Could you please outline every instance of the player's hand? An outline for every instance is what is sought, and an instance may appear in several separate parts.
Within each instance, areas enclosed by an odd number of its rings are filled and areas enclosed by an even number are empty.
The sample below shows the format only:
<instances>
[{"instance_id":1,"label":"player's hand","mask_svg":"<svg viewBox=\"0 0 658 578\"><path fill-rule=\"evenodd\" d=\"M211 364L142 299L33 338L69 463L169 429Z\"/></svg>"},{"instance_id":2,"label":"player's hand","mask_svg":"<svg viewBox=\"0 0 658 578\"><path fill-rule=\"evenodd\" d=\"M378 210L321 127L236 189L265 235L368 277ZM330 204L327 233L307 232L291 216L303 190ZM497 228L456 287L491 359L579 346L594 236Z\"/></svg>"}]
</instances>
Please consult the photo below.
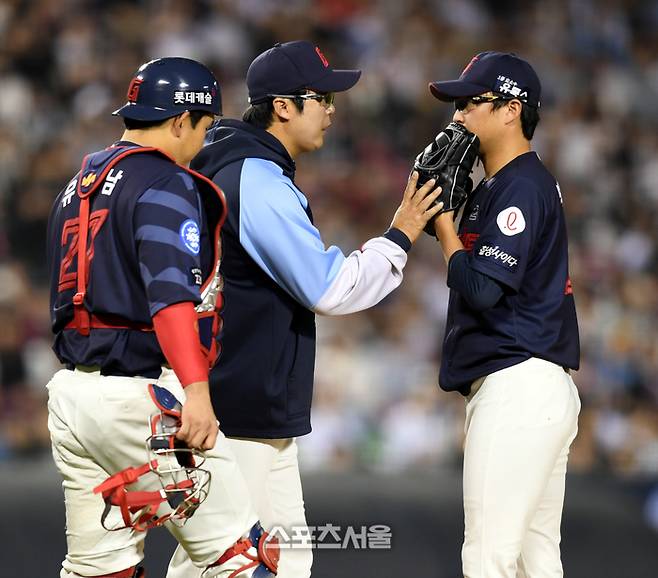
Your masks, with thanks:
<instances>
[{"instance_id":1,"label":"player's hand","mask_svg":"<svg viewBox=\"0 0 658 578\"><path fill-rule=\"evenodd\" d=\"M185 387L186 401L183 405L181 419L182 425L175 438L183 441L191 448L201 450L208 450L214 447L218 433L218 423L210 399L208 382L195 382Z\"/></svg>"},{"instance_id":2,"label":"player's hand","mask_svg":"<svg viewBox=\"0 0 658 578\"><path fill-rule=\"evenodd\" d=\"M395 214L391 226L401 230L409 238L411 242L415 242L428 221L442 209L444 203L432 204L441 192L441 187L432 190L435 183L435 179L430 179L421 187L417 189L418 174L415 170L410 177L404 192L402 201Z\"/></svg>"}]
</instances>

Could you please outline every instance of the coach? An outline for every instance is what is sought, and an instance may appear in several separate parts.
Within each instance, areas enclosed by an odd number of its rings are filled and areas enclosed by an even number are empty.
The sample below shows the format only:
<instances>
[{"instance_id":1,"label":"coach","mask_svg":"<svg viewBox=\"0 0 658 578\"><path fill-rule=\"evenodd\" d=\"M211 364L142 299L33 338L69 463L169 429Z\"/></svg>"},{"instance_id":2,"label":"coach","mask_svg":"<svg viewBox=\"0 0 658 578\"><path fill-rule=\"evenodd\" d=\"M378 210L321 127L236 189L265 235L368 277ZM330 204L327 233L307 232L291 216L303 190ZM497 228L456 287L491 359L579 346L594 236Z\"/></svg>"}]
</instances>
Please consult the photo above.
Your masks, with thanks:
<instances>
[{"instance_id":1,"label":"coach","mask_svg":"<svg viewBox=\"0 0 658 578\"><path fill-rule=\"evenodd\" d=\"M223 119L192 165L219 185L226 194L229 213L222 232L223 252L221 271L224 278L224 327L220 336L221 356L211 376L211 396L217 415L249 486L257 511L261 513L264 525L280 526L297 537L307 529L295 438L309 433L315 357L315 314L338 315L359 311L375 305L401 283L408 252L429 219L441 208L441 204L429 208L441 189L432 190L431 180L416 191L417 175L411 176L390 228L346 257L337 246L325 247L304 194L294 182L296 157L321 148L335 112L334 94L354 87L361 74L358 70L333 70L319 48L303 40L276 45L255 58L246 74L250 105L241 122ZM309 543L306 549L289 549L283 544L278 578L302 578L310 576L312 554ZM183 551L178 549L179 572L168 576L192 576Z\"/></svg>"}]
</instances>

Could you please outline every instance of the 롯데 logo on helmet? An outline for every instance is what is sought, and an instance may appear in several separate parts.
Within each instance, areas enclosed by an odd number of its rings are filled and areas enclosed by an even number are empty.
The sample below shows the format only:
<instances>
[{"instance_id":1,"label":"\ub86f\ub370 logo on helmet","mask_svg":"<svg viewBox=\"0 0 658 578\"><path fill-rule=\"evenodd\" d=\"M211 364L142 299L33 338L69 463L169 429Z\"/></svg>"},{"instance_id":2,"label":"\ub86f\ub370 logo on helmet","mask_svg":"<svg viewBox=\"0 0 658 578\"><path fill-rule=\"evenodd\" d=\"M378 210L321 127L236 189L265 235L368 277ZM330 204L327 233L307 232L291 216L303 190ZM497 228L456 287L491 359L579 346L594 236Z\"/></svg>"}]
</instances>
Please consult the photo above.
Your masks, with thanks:
<instances>
[{"instance_id":1,"label":"\ub86f\ub370 logo on helmet","mask_svg":"<svg viewBox=\"0 0 658 578\"><path fill-rule=\"evenodd\" d=\"M127 92L127 100L132 103L136 103L138 99L139 92L140 86L143 82L143 78L136 77L132 79Z\"/></svg>"}]
</instances>

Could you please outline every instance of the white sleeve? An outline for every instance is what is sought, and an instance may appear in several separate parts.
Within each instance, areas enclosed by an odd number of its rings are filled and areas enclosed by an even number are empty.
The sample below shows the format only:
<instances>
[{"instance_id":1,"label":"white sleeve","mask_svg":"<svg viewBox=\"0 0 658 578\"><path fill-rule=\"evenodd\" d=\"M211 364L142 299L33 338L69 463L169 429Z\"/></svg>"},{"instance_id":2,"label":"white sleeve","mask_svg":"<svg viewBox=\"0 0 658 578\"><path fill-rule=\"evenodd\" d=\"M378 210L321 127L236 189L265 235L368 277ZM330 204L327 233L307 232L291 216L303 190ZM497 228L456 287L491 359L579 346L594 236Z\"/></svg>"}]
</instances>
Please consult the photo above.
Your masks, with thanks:
<instances>
[{"instance_id":1,"label":"white sleeve","mask_svg":"<svg viewBox=\"0 0 658 578\"><path fill-rule=\"evenodd\" d=\"M377 237L366 242L360 251L354 251L344 260L332 282L313 308L316 313L323 315L342 315L364 310L376 304L400 285L403 278L402 272L407 260L407 254L398 244L383 237Z\"/></svg>"}]
</instances>

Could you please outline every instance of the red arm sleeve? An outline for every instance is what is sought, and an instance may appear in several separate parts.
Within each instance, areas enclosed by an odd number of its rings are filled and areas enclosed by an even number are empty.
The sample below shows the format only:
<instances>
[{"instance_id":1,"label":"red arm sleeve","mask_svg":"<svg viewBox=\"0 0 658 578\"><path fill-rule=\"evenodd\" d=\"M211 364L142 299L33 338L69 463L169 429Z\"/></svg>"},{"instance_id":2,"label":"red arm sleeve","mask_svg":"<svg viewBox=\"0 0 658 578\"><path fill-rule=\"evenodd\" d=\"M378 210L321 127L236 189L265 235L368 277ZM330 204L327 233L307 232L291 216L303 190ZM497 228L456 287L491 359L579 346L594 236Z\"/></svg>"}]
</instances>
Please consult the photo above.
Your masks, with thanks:
<instances>
[{"instance_id":1,"label":"red arm sleeve","mask_svg":"<svg viewBox=\"0 0 658 578\"><path fill-rule=\"evenodd\" d=\"M153 319L153 324L158 341L165 357L180 381L183 387L195 382L208 381L208 361L202 352L199 337L197 316L192 302L180 302L166 307L157 312Z\"/></svg>"}]
</instances>

